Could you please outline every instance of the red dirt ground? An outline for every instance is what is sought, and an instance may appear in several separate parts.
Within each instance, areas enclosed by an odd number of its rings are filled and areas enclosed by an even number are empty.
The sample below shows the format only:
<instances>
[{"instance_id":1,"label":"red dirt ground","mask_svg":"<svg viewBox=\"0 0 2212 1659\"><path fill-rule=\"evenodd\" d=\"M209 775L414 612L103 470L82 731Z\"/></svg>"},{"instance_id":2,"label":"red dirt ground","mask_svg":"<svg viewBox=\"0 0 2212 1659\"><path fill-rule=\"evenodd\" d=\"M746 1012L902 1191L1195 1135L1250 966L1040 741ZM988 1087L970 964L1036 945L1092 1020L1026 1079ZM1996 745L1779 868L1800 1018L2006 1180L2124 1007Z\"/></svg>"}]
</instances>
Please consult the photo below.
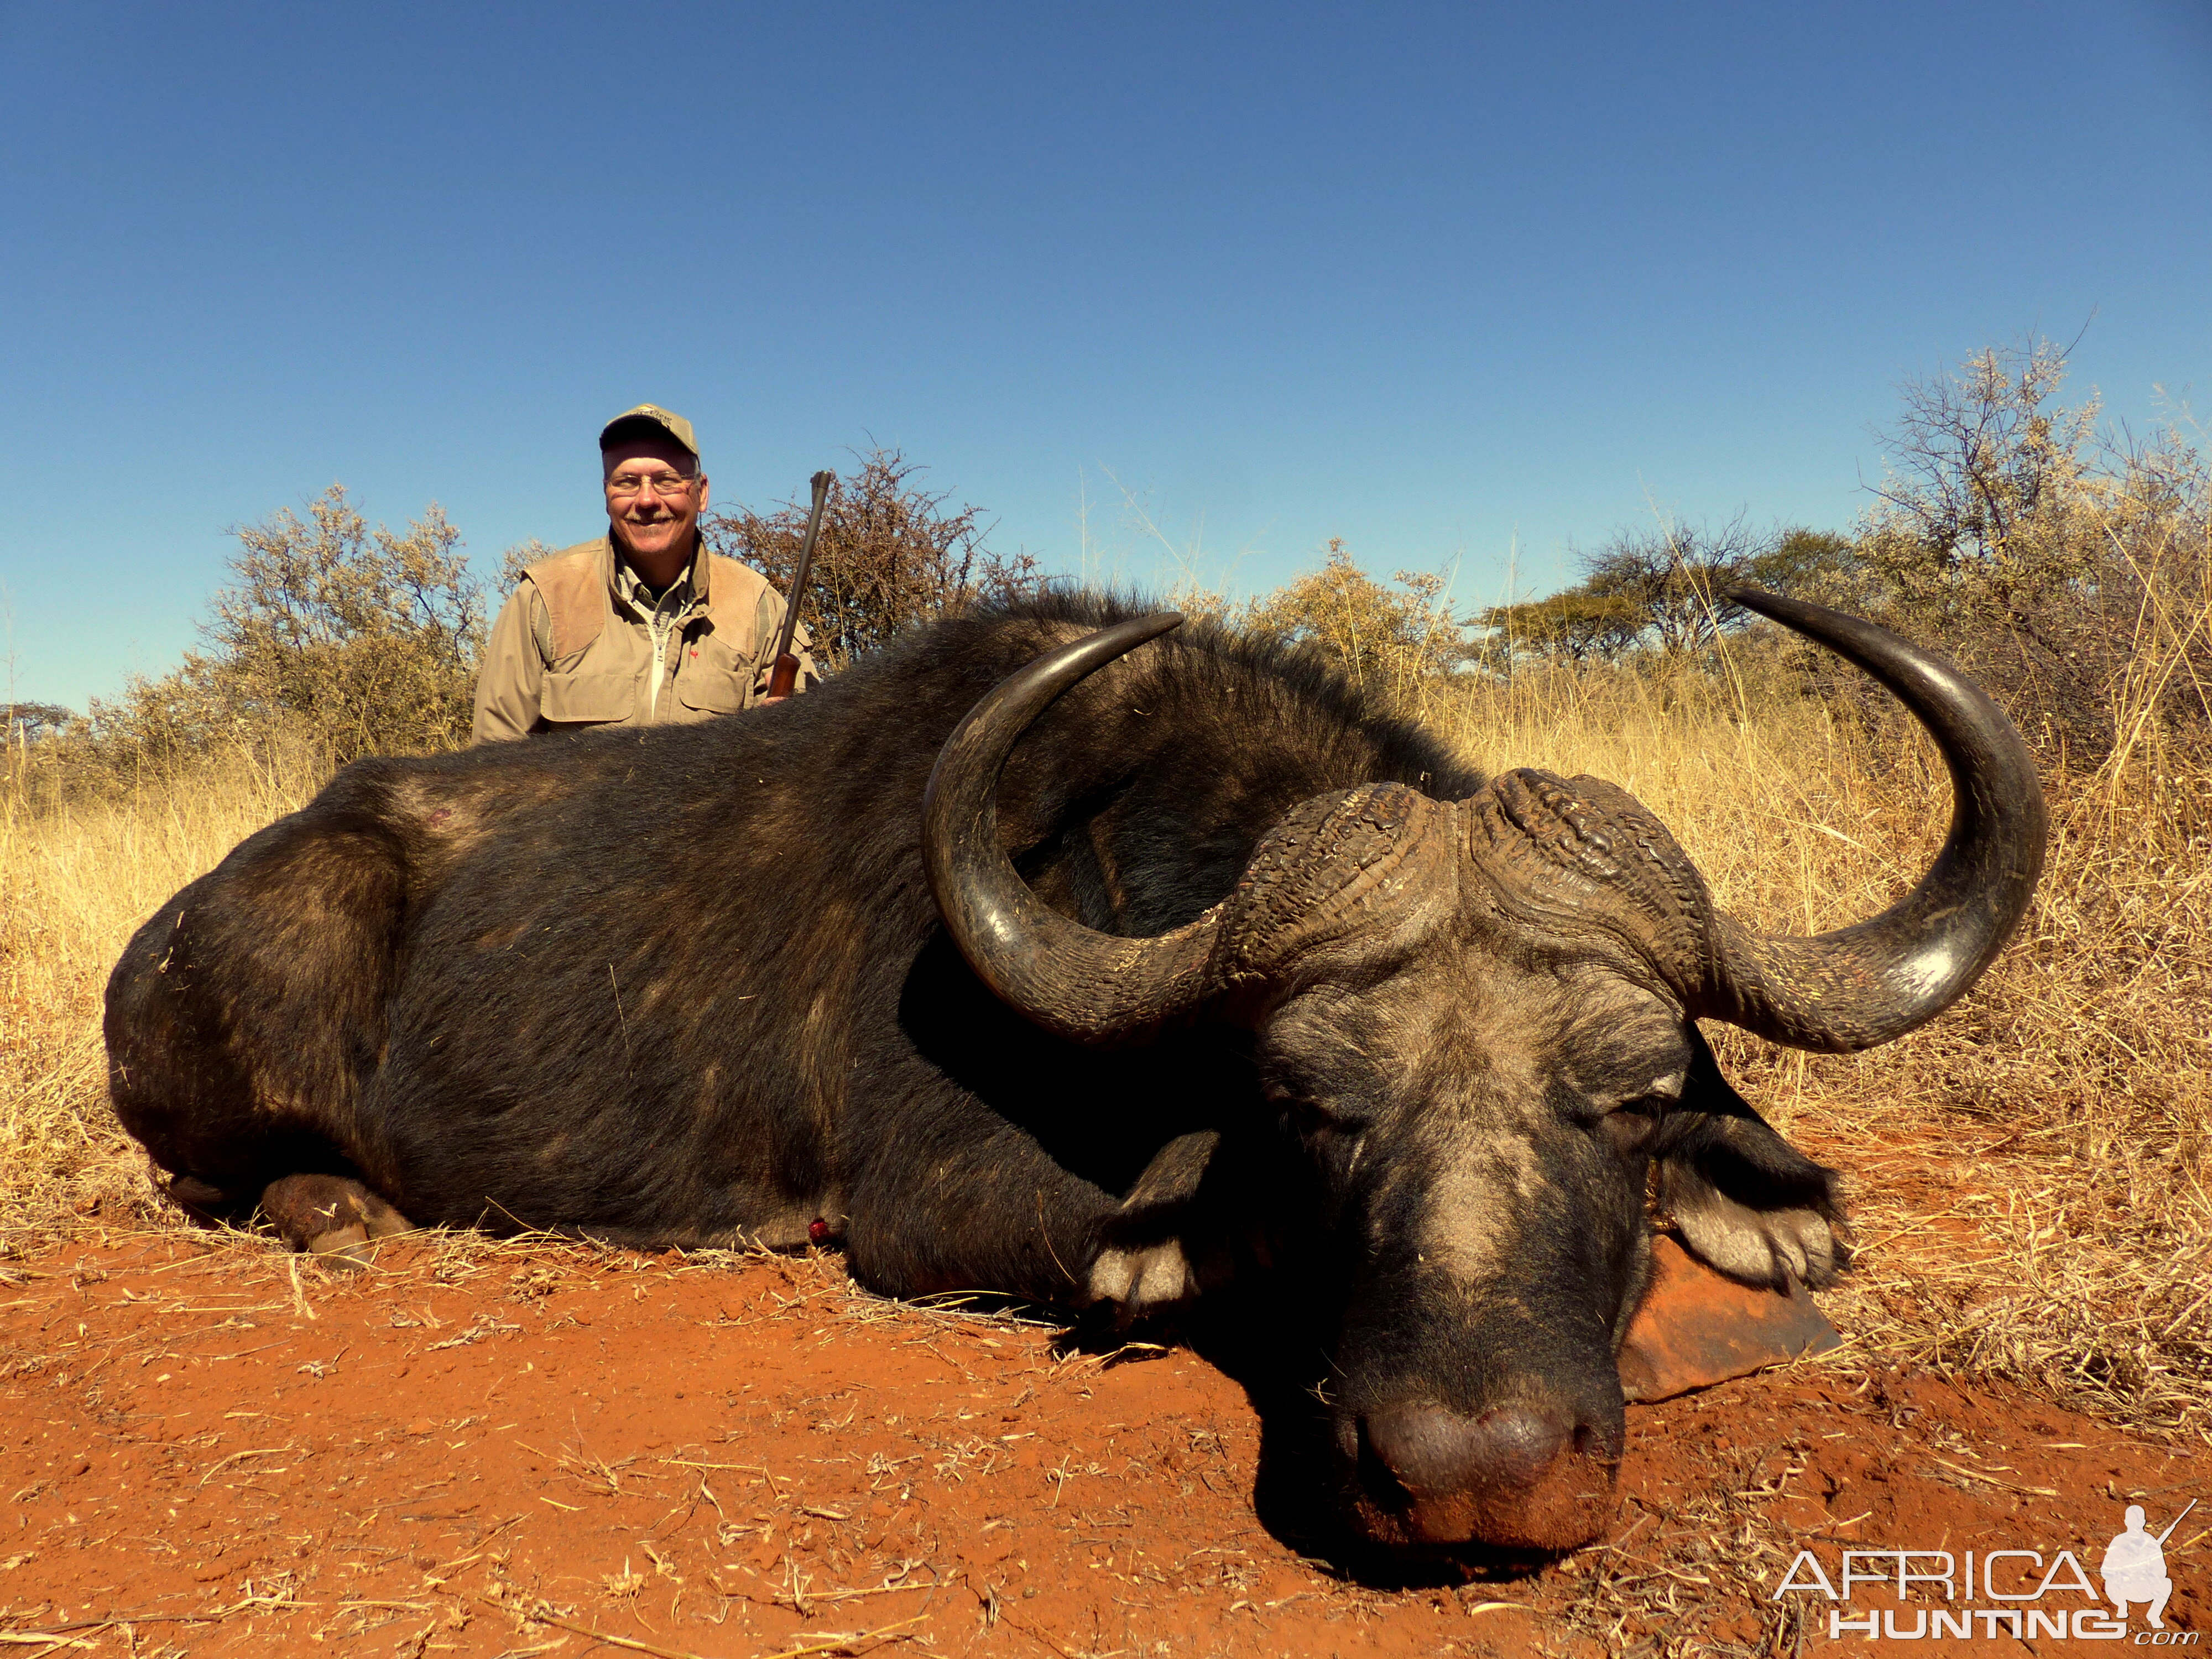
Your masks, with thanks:
<instances>
[{"instance_id":1,"label":"red dirt ground","mask_svg":"<svg viewBox=\"0 0 2212 1659\"><path fill-rule=\"evenodd\" d=\"M2041 1405L1854 1367L1848 1353L1632 1411L1620 1520L1608 1542L1535 1569L1446 1560L1411 1574L1346 1553L1328 1534L1326 1480L1302 1392L1232 1380L1267 1371L1230 1345L1225 1370L1184 1346L1085 1349L1054 1327L878 1302L852 1289L836 1256L684 1258L471 1239L401 1243L374 1272L341 1276L246 1238L179 1232L95 1235L0 1270L0 1653L757 1656L869 1652L1024 1656L1782 1653L1828 1646L1826 1601L1771 1595L1794 1551L1809 1548L1832 1577L1842 1549L2070 1549L2092 1574L2130 1499L2160 1528L2194 1495L2209 1500L2169 1540L2172 1632L2212 1625L2212 1485L2181 1451ZM1905 1606L1861 1586L1849 1613L1942 1607L1919 1589ZM2024 1644L1979 1627L1948 1650L2020 1653ZM2086 1607L2063 1589L2037 1606Z\"/></svg>"}]
</instances>

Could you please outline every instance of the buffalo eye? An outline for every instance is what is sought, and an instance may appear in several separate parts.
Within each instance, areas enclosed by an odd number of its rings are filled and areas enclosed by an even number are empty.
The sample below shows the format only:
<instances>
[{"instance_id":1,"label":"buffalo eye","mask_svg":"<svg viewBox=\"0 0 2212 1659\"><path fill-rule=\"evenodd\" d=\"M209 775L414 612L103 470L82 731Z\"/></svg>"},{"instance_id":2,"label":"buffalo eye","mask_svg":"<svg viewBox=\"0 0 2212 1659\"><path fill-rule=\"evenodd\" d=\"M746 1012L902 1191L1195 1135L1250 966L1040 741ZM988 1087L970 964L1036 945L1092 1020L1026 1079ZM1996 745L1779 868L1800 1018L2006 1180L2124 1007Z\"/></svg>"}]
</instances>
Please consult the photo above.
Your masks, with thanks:
<instances>
[{"instance_id":1,"label":"buffalo eye","mask_svg":"<svg viewBox=\"0 0 2212 1659\"><path fill-rule=\"evenodd\" d=\"M1615 1148L1624 1153L1640 1151L1653 1137L1670 1102L1645 1095L1620 1103L1605 1115L1603 1121L1604 1133Z\"/></svg>"},{"instance_id":2,"label":"buffalo eye","mask_svg":"<svg viewBox=\"0 0 2212 1659\"><path fill-rule=\"evenodd\" d=\"M1662 1119L1680 1097L1686 1073L1678 1071L1655 1079L1642 1092L1623 1100L1606 1112L1603 1121L1606 1134L1618 1150L1626 1153L1639 1151L1650 1141Z\"/></svg>"},{"instance_id":3,"label":"buffalo eye","mask_svg":"<svg viewBox=\"0 0 2212 1659\"><path fill-rule=\"evenodd\" d=\"M1364 1115L1340 1105L1333 1105L1278 1087L1271 1087L1266 1093L1269 1103L1283 1112L1289 1125L1304 1138L1324 1134L1357 1135L1369 1127L1369 1120Z\"/></svg>"}]
</instances>

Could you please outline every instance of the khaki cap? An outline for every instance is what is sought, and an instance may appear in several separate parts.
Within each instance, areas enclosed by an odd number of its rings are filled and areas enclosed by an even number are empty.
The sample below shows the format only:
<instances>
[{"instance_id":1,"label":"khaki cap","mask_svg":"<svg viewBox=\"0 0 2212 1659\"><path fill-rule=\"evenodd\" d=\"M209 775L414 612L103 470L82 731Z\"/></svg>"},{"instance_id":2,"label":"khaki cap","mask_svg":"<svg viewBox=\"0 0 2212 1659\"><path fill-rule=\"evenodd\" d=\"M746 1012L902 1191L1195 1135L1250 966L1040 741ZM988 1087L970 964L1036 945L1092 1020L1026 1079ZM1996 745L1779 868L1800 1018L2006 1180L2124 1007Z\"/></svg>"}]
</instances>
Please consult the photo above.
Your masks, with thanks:
<instances>
[{"instance_id":1,"label":"khaki cap","mask_svg":"<svg viewBox=\"0 0 2212 1659\"><path fill-rule=\"evenodd\" d=\"M623 412L606 423L600 435L599 444L603 453L625 436L643 434L623 432L623 428L648 424L665 431L696 459L700 453L691 422L681 416L655 405L645 403Z\"/></svg>"}]
</instances>

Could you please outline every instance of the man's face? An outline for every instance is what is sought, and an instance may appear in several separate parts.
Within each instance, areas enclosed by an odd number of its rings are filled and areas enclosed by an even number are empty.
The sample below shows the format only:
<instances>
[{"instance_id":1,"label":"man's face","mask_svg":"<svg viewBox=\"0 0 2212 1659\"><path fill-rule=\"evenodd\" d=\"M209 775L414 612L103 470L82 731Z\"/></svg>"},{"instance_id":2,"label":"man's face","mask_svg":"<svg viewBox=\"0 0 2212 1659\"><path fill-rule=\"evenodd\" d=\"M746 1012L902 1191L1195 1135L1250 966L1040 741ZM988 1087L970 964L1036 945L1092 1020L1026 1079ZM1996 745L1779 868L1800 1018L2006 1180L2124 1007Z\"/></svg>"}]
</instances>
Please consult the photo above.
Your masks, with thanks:
<instances>
[{"instance_id":1,"label":"man's face","mask_svg":"<svg viewBox=\"0 0 2212 1659\"><path fill-rule=\"evenodd\" d=\"M697 520L708 504L708 480L696 470L697 459L671 437L646 437L626 441L603 452L608 514L615 538L633 559L653 562L672 555L689 554Z\"/></svg>"}]
</instances>

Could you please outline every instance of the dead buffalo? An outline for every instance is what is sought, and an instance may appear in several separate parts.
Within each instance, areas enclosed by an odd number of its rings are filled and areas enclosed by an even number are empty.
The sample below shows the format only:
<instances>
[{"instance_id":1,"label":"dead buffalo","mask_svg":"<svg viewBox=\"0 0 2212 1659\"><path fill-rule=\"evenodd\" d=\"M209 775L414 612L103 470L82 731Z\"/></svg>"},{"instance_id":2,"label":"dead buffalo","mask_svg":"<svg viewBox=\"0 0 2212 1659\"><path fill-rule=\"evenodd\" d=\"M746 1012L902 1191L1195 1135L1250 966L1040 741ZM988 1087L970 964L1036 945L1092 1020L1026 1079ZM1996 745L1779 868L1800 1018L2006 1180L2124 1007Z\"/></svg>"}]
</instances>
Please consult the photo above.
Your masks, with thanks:
<instances>
[{"instance_id":1,"label":"dead buffalo","mask_svg":"<svg viewBox=\"0 0 2212 1659\"><path fill-rule=\"evenodd\" d=\"M702 1245L839 1236L862 1283L899 1296L978 1286L1066 1304L1179 1302L1241 1261L1292 1261L1340 1306L1328 1387L1347 1514L1376 1540L1565 1549L1603 1528L1625 1419L1614 1352L1648 1273L1647 1176L1696 1252L1745 1281L1824 1283L1843 1265L1835 1177L1775 1134L1720 1077L1694 1021L1716 1018L1803 1048L1852 1049L1898 1037L1962 994L2021 918L2043 857L2044 806L2026 748L2002 714L1948 664L1869 624L1805 605L1747 593L1742 601L1835 649L1901 697L1942 745L1955 787L1951 835L1920 884L1874 921L1810 939L1759 935L1723 915L1666 829L1609 783L1517 770L1488 782L1305 658L1085 597L1053 597L922 629L793 703L700 726L609 729L350 767L306 808L250 837L142 927L111 978L105 1022L115 1109L188 1198L260 1205L297 1243L342 1248L407 1222L553 1228L623 1243Z\"/></svg>"}]
</instances>

